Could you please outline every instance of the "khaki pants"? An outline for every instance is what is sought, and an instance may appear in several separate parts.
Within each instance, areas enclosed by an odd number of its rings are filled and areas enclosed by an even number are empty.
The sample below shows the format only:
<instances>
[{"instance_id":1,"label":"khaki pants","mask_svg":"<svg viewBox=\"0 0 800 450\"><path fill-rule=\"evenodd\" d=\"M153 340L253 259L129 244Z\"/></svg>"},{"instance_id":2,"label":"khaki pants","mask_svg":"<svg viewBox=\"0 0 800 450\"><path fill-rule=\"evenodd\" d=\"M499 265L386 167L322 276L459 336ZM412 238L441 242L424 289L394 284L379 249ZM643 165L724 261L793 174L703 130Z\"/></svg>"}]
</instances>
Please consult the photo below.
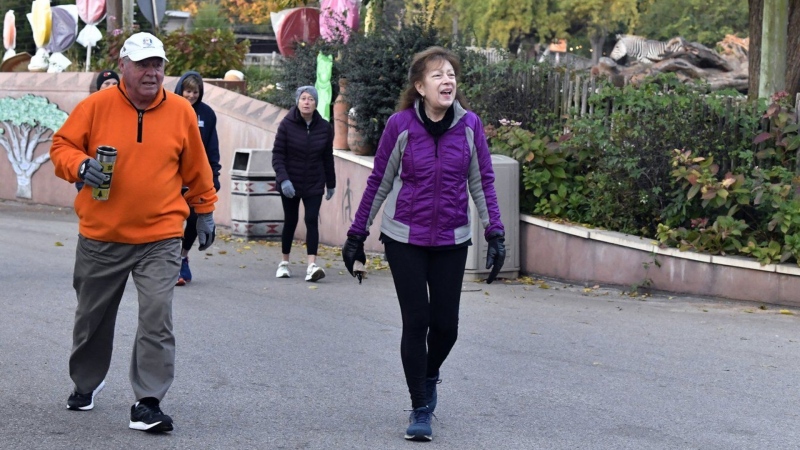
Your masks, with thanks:
<instances>
[{"instance_id":1,"label":"khaki pants","mask_svg":"<svg viewBox=\"0 0 800 450\"><path fill-rule=\"evenodd\" d=\"M133 348L129 375L135 398L153 397L161 401L174 379L175 341L172 328L172 304L174 288L179 276L181 240L176 238L145 244L126 244L102 242L79 236L76 254L73 284L77 294L77 304L73 334L73 347L69 362L70 375L79 393L92 392L107 375L111 359L116 317L129 274L132 274L138 293L138 328Z\"/></svg>"}]
</instances>

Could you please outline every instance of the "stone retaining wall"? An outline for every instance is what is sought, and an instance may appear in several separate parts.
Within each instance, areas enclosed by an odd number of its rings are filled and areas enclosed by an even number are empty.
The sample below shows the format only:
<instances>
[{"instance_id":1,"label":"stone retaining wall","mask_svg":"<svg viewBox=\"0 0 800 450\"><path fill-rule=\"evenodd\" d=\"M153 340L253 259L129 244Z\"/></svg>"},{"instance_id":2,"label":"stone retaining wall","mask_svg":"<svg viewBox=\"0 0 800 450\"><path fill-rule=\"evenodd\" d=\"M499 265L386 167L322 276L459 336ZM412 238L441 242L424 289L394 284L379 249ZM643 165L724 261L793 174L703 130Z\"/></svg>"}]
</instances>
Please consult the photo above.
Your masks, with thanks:
<instances>
[{"instance_id":1,"label":"stone retaining wall","mask_svg":"<svg viewBox=\"0 0 800 450\"><path fill-rule=\"evenodd\" d=\"M656 241L623 234L555 223L524 215L521 218L521 267L524 272L583 284L587 286L598 284L634 287L642 285L655 290L702 296L708 296L792 306L800 306L800 268L795 264L772 264L763 266L753 259L740 257L716 256L659 247Z\"/></svg>"}]
</instances>

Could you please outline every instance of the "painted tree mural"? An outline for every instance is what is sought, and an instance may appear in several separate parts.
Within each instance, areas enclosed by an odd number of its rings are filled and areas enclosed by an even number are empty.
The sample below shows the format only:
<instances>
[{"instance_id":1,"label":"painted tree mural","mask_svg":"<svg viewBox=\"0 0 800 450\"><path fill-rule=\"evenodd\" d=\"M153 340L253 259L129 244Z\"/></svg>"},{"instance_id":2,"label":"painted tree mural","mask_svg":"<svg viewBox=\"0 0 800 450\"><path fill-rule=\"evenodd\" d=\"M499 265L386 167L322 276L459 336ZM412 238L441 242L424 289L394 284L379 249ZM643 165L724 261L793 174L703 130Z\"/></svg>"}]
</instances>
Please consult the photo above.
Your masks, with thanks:
<instances>
[{"instance_id":1,"label":"painted tree mural","mask_svg":"<svg viewBox=\"0 0 800 450\"><path fill-rule=\"evenodd\" d=\"M6 150L8 158L17 177L17 197L30 199L32 194L30 181L32 176L44 162L49 161L49 151L34 157L34 152L40 143L51 141L53 133L61 127L69 115L43 97L28 94L20 98L5 97L0 99L0 145Z\"/></svg>"}]
</instances>

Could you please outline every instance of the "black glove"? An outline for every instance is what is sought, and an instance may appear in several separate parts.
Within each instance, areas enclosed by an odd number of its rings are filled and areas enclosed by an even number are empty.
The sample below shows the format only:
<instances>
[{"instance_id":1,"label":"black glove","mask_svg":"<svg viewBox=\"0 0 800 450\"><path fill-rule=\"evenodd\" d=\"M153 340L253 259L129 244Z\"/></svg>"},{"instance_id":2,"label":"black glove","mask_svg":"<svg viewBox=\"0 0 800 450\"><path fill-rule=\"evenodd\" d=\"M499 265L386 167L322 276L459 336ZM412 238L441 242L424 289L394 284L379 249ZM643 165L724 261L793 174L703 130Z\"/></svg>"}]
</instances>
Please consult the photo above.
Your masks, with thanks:
<instances>
[{"instance_id":1,"label":"black glove","mask_svg":"<svg viewBox=\"0 0 800 450\"><path fill-rule=\"evenodd\" d=\"M503 266L506 255L506 252L504 242L504 233L499 231L495 231L490 233L487 238L488 246L487 250L486 269L492 269L486 281L490 285L496 278Z\"/></svg>"},{"instance_id":2,"label":"black glove","mask_svg":"<svg viewBox=\"0 0 800 450\"><path fill-rule=\"evenodd\" d=\"M355 262L358 261L365 265L366 261L366 256L364 250L364 243L366 239L366 236L354 234L349 234L347 240L342 249L342 257L348 272L354 277L358 276L353 270Z\"/></svg>"},{"instance_id":3,"label":"black glove","mask_svg":"<svg viewBox=\"0 0 800 450\"><path fill-rule=\"evenodd\" d=\"M206 213L202 214L198 214L196 226L197 230L197 235L199 243L199 250L202 251L207 249L211 246L215 239L215 225L213 217L213 213Z\"/></svg>"},{"instance_id":4,"label":"black glove","mask_svg":"<svg viewBox=\"0 0 800 450\"><path fill-rule=\"evenodd\" d=\"M85 182L85 184L95 188L99 187L104 183L108 181L108 175L104 174L102 165L99 162L92 158L88 158L83 161L79 167L78 174L79 178Z\"/></svg>"}]
</instances>

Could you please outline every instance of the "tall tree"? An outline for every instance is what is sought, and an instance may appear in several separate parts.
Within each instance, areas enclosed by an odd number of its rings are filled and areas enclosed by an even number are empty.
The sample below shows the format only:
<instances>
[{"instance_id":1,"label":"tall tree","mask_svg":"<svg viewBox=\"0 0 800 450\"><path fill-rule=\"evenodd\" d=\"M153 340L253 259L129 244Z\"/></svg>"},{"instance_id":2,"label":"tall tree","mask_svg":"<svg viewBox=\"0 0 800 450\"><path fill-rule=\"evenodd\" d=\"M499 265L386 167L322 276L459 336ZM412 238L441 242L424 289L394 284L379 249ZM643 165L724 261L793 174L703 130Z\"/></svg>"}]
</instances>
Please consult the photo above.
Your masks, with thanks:
<instances>
[{"instance_id":1,"label":"tall tree","mask_svg":"<svg viewBox=\"0 0 800 450\"><path fill-rule=\"evenodd\" d=\"M785 76L786 90L793 99L800 91L800 0L790 0L789 5L786 72ZM749 65L749 96L752 100L758 97L760 75L762 35L762 28L764 0L749 0L749 31L750 39L748 59Z\"/></svg>"},{"instance_id":2,"label":"tall tree","mask_svg":"<svg viewBox=\"0 0 800 450\"><path fill-rule=\"evenodd\" d=\"M748 32L748 0L723 0L719 1L707 0L641 0L639 6L640 18L636 33L651 39L666 41L677 36L712 47L728 34L735 34L741 36L746 36Z\"/></svg>"},{"instance_id":3,"label":"tall tree","mask_svg":"<svg viewBox=\"0 0 800 450\"><path fill-rule=\"evenodd\" d=\"M789 4L788 31L786 75L786 90L793 99L800 91L800 0L791 0Z\"/></svg>"},{"instance_id":4,"label":"tall tree","mask_svg":"<svg viewBox=\"0 0 800 450\"><path fill-rule=\"evenodd\" d=\"M754 99L758 97L761 56L761 42L764 0L748 0L749 10L749 34L748 65L748 79L749 83L748 90L748 95L750 99Z\"/></svg>"},{"instance_id":5,"label":"tall tree","mask_svg":"<svg viewBox=\"0 0 800 450\"><path fill-rule=\"evenodd\" d=\"M610 32L617 31L631 32L637 24L639 16L637 0L562 0L562 8L574 22L584 23L587 28L587 34L592 47L592 63L597 63L601 55L606 38Z\"/></svg>"},{"instance_id":6,"label":"tall tree","mask_svg":"<svg viewBox=\"0 0 800 450\"><path fill-rule=\"evenodd\" d=\"M480 46L490 45L495 42L514 53L521 40L528 37L536 37L541 42L547 42L556 37L564 37L567 24L564 14L559 8L559 0L489 0L485 1L463 0L445 0L440 11L448 13L441 15L443 19L437 22L439 29L449 34L451 30L452 16L457 17L458 32L467 37L467 42L474 38L474 44Z\"/></svg>"}]
</instances>

